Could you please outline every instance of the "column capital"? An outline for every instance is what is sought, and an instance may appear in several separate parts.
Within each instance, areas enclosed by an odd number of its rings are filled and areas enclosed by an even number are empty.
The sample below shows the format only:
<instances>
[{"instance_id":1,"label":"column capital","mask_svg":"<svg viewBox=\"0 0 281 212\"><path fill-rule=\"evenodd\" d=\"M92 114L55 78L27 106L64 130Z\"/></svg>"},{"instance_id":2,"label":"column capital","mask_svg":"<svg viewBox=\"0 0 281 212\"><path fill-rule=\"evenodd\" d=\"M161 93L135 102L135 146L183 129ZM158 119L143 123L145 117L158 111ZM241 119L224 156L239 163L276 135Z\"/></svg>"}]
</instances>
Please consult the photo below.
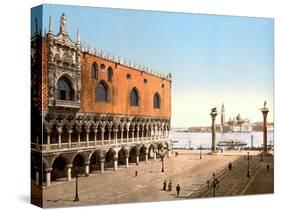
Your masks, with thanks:
<instances>
[{"instance_id":1,"label":"column capital","mask_svg":"<svg viewBox=\"0 0 281 212\"><path fill-rule=\"evenodd\" d=\"M67 164L66 167L68 168L72 168L72 164Z\"/></svg>"},{"instance_id":2,"label":"column capital","mask_svg":"<svg viewBox=\"0 0 281 212\"><path fill-rule=\"evenodd\" d=\"M45 168L45 172L49 173L50 172L54 169L52 168Z\"/></svg>"}]
</instances>

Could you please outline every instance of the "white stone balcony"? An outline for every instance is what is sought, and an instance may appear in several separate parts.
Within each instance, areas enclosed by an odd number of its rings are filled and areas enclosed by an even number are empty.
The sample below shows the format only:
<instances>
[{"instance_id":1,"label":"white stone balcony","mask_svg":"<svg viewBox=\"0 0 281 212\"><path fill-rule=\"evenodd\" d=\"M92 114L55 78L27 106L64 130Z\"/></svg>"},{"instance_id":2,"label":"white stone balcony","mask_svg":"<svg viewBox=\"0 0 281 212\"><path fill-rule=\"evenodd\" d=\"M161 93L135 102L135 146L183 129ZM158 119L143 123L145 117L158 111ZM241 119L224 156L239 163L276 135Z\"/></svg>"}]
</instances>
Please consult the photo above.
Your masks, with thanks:
<instances>
[{"instance_id":1,"label":"white stone balcony","mask_svg":"<svg viewBox=\"0 0 281 212\"><path fill-rule=\"evenodd\" d=\"M71 150L79 150L92 149L104 147L108 148L113 147L119 147L123 145L134 145L150 143L155 142L169 142L169 140L168 136L156 136L159 138L153 137L147 137L131 138L115 139L105 140L87 141L73 142L63 143L47 144L31 143L31 149L35 151L39 151L44 153L49 152L53 152Z\"/></svg>"},{"instance_id":2,"label":"white stone balcony","mask_svg":"<svg viewBox=\"0 0 281 212\"><path fill-rule=\"evenodd\" d=\"M57 100L55 101L55 105L56 107L71 108L75 108L79 109L81 105L80 102L81 101L73 101L61 100Z\"/></svg>"}]
</instances>

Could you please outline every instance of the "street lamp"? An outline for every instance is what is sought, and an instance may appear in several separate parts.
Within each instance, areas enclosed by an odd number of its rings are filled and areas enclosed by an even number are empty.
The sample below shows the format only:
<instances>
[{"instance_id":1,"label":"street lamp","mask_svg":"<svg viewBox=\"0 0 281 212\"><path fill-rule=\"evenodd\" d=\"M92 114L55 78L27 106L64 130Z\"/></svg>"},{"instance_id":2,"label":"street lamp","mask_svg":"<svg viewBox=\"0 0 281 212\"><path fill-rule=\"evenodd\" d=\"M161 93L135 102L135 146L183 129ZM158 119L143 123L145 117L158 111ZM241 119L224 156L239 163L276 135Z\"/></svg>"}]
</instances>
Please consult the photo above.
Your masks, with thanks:
<instances>
[{"instance_id":1,"label":"street lamp","mask_svg":"<svg viewBox=\"0 0 281 212\"><path fill-rule=\"evenodd\" d=\"M249 155L249 152L247 152L247 158L245 158L247 161L247 177L250 177L250 160L252 160L252 156Z\"/></svg>"},{"instance_id":2,"label":"street lamp","mask_svg":"<svg viewBox=\"0 0 281 212\"><path fill-rule=\"evenodd\" d=\"M200 153L200 159L202 159L202 151L201 153L202 149L202 145L201 143L199 147Z\"/></svg>"},{"instance_id":3,"label":"street lamp","mask_svg":"<svg viewBox=\"0 0 281 212\"><path fill-rule=\"evenodd\" d=\"M73 201L75 202L79 201L78 186L79 178L80 174L79 176L80 172L79 174L79 168L76 166L74 170L74 172L76 180L75 195L75 197Z\"/></svg>"},{"instance_id":4,"label":"street lamp","mask_svg":"<svg viewBox=\"0 0 281 212\"><path fill-rule=\"evenodd\" d=\"M161 159L162 165L161 173L162 172L164 172L164 163L165 151L162 149L159 154Z\"/></svg>"},{"instance_id":5,"label":"street lamp","mask_svg":"<svg viewBox=\"0 0 281 212\"><path fill-rule=\"evenodd\" d=\"M213 189L212 190L212 194L214 198L216 195L216 190L218 189L219 181L215 176L215 173L213 173L212 176L211 183L209 179L207 182L207 188Z\"/></svg>"}]
</instances>

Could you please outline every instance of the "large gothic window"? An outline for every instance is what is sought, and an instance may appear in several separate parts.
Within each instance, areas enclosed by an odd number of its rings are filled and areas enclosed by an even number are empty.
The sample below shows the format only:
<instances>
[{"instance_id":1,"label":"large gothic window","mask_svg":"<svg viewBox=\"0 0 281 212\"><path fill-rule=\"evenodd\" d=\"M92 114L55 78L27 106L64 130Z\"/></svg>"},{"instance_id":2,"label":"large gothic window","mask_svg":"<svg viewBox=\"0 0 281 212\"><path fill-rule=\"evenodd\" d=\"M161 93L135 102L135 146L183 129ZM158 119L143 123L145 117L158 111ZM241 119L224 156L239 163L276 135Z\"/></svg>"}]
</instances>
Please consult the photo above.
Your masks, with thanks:
<instances>
[{"instance_id":1,"label":"large gothic window","mask_svg":"<svg viewBox=\"0 0 281 212\"><path fill-rule=\"evenodd\" d=\"M108 90L105 84L103 83L105 82L99 82L96 88L96 101L103 102L107 102L109 101L108 94Z\"/></svg>"},{"instance_id":2,"label":"large gothic window","mask_svg":"<svg viewBox=\"0 0 281 212\"><path fill-rule=\"evenodd\" d=\"M97 79L98 79L98 66L96 62L94 62L92 66L92 78Z\"/></svg>"},{"instance_id":3,"label":"large gothic window","mask_svg":"<svg viewBox=\"0 0 281 212\"><path fill-rule=\"evenodd\" d=\"M157 93L155 93L153 100L154 109L155 108L160 108L160 95Z\"/></svg>"},{"instance_id":4,"label":"large gothic window","mask_svg":"<svg viewBox=\"0 0 281 212\"><path fill-rule=\"evenodd\" d=\"M65 100L72 101L74 100L74 93L71 84L71 82L64 76L60 78L57 83L57 99L61 100Z\"/></svg>"},{"instance_id":5,"label":"large gothic window","mask_svg":"<svg viewBox=\"0 0 281 212\"><path fill-rule=\"evenodd\" d=\"M138 92L136 88L133 88L130 93L130 105L133 106L139 106L139 97Z\"/></svg>"},{"instance_id":6,"label":"large gothic window","mask_svg":"<svg viewBox=\"0 0 281 212\"><path fill-rule=\"evenodd\" d=\"M110 66L107 70L107 78L108 82L111 82L112 80L113 71L111 67Z\"/></svg>"}]
</instances>

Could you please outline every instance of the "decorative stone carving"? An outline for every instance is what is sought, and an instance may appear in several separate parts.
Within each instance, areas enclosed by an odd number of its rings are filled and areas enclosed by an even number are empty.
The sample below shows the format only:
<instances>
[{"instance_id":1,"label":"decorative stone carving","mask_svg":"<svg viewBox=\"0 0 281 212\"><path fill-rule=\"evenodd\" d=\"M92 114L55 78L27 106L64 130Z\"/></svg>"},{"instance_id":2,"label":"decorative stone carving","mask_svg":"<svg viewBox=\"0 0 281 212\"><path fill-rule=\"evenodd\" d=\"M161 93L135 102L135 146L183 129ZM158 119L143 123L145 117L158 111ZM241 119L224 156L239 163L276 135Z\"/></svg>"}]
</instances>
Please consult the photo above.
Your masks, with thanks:
<instances>
[{"instance_id":1,"label":"decorative stone carving","mask_svg":"<svg viewBox=\"0 0 281 212\"><path fill-rule=\"evenodd\" d=\"M67 27L66 23L67 19L65 15L63 14L65 13L63 13L60 19L60 33L65 34L67 34Z\"/></svg>"}]
</instances>

